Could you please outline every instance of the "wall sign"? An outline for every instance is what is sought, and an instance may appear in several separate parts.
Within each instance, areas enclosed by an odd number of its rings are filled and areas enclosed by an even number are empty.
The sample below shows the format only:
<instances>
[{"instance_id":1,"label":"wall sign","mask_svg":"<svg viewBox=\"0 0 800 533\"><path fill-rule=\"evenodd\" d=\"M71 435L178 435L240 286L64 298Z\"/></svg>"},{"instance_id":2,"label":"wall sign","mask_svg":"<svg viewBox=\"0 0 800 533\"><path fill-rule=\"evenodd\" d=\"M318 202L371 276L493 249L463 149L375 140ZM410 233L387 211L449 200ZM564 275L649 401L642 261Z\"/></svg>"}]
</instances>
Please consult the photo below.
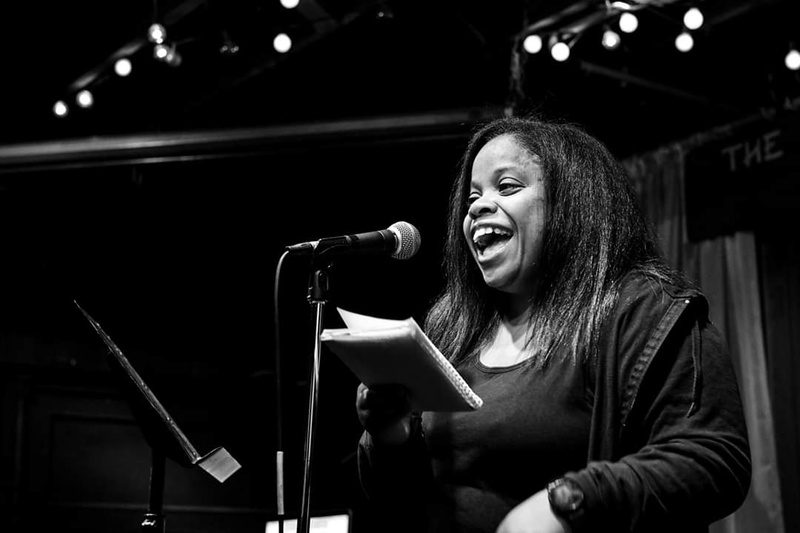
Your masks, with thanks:
<instances>
[{"instance_id":1,"label":"wall sign","mask_svg":"<svg viewBox=\"0 0 800 533\"><path fill-rule=\"evenodd\" d=\"M800 116L795 115L772 120L766 119L732 130L730 134L697 147L687 154L685 161L685 185L688 238L697 241L742 230L777 229L800 216Z\"/></svg>"}]
</instances>

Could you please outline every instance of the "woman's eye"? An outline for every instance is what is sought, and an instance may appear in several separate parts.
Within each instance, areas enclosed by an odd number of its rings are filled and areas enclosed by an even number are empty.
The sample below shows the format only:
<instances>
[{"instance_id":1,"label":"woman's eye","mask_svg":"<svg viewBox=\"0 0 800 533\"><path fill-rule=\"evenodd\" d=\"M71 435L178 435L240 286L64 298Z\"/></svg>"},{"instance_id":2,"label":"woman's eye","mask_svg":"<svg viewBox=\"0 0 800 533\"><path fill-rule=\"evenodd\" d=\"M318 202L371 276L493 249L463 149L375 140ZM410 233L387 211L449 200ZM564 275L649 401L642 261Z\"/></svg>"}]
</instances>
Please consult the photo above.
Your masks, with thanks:
<instances>
[{"instance_id":1,"label":"woman's eye","mask_svg":"<svg viewBox=\"0 0 800 533\"><path fill-rule=\"evenodd\" d=\"M479 197L479 195L477 194L472 194L467 198L467 202L466 202L468 206L472 205Z\"/></svg>"},{"instance_id":2,"label":"woman's eye","mask_svg":"<svg viewBox=\"0 0 800 533\"><path fill-rule=\"evenodd\" d=\"M520 189L523 186L517 182L508 181L499 184L498 189L502 194L510 194Z\"/></svg>"}]
</instances>

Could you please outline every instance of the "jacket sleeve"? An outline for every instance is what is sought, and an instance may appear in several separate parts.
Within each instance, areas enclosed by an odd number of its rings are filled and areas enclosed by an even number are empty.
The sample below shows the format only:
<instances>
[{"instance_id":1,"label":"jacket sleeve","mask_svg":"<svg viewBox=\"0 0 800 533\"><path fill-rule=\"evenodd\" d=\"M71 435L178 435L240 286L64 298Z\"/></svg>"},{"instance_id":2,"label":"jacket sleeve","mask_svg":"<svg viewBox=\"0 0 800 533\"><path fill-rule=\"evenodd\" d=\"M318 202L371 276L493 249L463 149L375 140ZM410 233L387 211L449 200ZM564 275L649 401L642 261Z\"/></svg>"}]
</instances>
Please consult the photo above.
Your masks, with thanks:
<instances>
[{"instance_id":1,"label":"jacket sleeve","mask_svg":"<svg viewBox=\"0 0 800 533\"><path fill-rule=\"evenodd\" d=\"M608 371L606 379L617 383L606 387L614 393L616 404L616 433L602 452L582 470L568 474L585 490L584 528L576 527L574 532L584 531L707 531L707 525L730 514L742 504L749 488L751 472L749 444L737 379L725 342L719 331L707 318L707 304L702 294L689 298L672 300L669 306L663 306L663 299L643 299L626 308L627 315L618 319L609 349L609 360L616 366Z\"/></svg>"}]
</instances>

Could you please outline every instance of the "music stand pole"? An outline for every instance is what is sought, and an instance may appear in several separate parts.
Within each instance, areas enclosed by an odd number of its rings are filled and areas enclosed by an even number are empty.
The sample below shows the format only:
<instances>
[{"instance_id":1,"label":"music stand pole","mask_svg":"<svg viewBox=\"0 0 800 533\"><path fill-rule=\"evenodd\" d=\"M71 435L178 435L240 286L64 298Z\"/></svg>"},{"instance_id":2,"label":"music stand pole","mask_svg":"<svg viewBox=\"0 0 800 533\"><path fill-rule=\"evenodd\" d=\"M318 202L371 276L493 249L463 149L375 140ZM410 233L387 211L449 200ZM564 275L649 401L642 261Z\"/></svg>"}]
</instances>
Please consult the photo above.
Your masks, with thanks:
<instances>
[{"instance_id":1,"label":"music stand pole","mask_svg":"<svg viewBox=\"0 0 800 533\"><path fill-rule=\"evenodd\" d=\"M165 453L154 446L152 449L152 458L150 478L149 497L149 503L148 510L144 517L141 527L141 533L164 533L165 529L165 519L163 511L163 499L165 479L166 457Z\"/></svg>"},{"instance_id":2,"label":"music stand pole","mask_svg":"<svg viewBox=\"0 0 800 533\"><path fill-rule=\"evenodd\" d=\"M324 269L318 268L313 271L310 277L308 295L314 317L314 335L313 364L309 389L308 411L304 458L304 465L303 488L300 513L298 524L298 533L308 533L310 524L310 494L311 466L318 401L319 378L321 355L321 343L320 336L322 332L324 313L328 288L328 276Z\"/></svg>"}]
</instances>

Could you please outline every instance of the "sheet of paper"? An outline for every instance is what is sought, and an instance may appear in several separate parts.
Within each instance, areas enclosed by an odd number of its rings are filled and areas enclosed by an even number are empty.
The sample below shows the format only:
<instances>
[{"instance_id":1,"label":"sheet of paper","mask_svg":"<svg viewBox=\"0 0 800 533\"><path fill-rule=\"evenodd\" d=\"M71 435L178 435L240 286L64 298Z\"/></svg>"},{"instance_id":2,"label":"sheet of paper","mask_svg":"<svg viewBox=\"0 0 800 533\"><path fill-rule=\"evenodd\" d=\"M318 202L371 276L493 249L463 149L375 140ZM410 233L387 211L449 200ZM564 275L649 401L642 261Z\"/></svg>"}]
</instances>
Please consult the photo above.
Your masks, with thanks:
<instances>
[{"instance_id":1,"label":"sheet of paper","mask_svg":"<svg viewBox=\"0 0 800 533\"><path fill-rule=\"evenodd\" d=\"M372 330L399 326L403 324L404 320L397 320L373 317L356 313L339 308L337 310L348 328L355 331L364 330Z\"/></svg>"}]
</instances>

